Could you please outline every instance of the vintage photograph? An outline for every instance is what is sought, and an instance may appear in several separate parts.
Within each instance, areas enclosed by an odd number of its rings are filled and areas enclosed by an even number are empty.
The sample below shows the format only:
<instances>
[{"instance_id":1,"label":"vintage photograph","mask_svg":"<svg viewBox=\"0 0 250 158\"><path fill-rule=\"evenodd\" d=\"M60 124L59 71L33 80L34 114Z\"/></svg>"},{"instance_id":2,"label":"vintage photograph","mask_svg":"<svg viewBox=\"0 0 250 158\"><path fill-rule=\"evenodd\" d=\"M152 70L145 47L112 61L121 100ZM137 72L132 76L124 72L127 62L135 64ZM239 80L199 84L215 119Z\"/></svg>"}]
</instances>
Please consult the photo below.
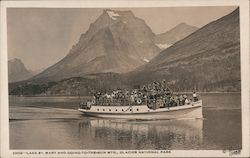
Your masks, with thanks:
<instances>
[{"instance_id":1,"label":"vintage photograph","mask_svg":"<svg viewBox=\"0 0 250 158\"><path fill-rule=\"evenodd\" d=\"M215 6L202 6L139 7L107 7L51 8L14 7L6 8L8 79L9 150L16 150L116 150L157 151L164 150L169 153L173 150L210 150L235 151L239 154L243 147L242 122L242 89L240 15L240 6L235 5Z\"/></svg>"}]
</instances>

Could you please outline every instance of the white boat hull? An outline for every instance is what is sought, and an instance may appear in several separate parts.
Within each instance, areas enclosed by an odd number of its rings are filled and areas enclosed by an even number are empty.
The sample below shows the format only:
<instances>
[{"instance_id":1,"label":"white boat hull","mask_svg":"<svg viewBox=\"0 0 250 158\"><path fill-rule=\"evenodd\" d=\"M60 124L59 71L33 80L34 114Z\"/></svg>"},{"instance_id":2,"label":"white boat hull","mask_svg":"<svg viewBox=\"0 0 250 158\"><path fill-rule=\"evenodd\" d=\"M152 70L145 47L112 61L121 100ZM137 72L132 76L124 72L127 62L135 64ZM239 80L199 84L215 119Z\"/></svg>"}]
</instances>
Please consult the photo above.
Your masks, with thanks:
<instances>
[{"instance_id":1,"label":"white boat hull","mask_svg":"<svg viewBox=\"0 0 250 158\"><path fill-rule=\"evenodd\" d=\"M202 102L201 100L196 102L192 102L191 104L187 105L173 107L154 109L156 110L150 109L145 105L131 106L92 106L90 110L84 109L79 109L79 112L80 111L87 115L95 117L109 118L128 119L170 119L191 118L203 118L202 109Z\"/></svg>"}]
</instances>

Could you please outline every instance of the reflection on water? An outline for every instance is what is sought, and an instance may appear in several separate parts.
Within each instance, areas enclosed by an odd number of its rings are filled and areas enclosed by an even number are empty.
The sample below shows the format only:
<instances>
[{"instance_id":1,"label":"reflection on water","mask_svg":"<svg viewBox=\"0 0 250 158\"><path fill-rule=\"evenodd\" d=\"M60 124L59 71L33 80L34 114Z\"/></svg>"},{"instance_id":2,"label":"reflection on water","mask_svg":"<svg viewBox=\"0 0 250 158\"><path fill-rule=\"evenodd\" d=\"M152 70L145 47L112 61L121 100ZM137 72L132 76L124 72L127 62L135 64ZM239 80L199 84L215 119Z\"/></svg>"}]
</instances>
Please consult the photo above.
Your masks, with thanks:
<instances>
[{"instance_id":1,"label":"reflection on water","mask_svg":"<svg viewBox=\"0 0 250 158\"><path fill-rule=\"evenodd\" d=\"M204 120L200 119L166 120L145 121L139 120L130 121L126 120L108 119L104 119L85 116L72 108L77 104L77 100L74 101L72 98L57 99L53 98L42 99L36 98L20 98L10 98L10 148L13 149L173 149L177 150L194 149L241 149L241 120L240 95L223 95L211 95L203 96L203 100L204 106L203 110ZM62 101L64 108L59 108L61 104ZM65 108L68 104L71 108Z\"/></svg>"},{"instance_id":2,"label":"reflection on water","mask_svg":"<svg viewBox=\"0 0 250 158\"><path fill-rule=\"evenodd\" d=\"M92 120L86 121L79 123L79 128L80 136L81 140L89 141L96 140L97 142L101 142L109 149L171 149L176 147L183 148L187 147L192 143L193 148L197 148L202 142L203 137L202 134L203 120L173 120L149 121L139 122L135 121L129 122L123 121L98 119L96 120ZM90 136L87 139L86 136Z\"/></svg>"}]
</instances>

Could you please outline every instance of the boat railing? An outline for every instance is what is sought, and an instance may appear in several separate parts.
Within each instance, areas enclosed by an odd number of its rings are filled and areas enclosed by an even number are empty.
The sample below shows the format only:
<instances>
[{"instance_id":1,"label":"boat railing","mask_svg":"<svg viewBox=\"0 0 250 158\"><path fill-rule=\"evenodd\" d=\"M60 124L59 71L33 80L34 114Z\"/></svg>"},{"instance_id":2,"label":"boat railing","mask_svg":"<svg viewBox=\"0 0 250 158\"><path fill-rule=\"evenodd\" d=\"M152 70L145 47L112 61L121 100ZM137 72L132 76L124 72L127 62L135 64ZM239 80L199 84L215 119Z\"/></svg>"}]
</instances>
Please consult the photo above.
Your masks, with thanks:
<instances>
[{"instance_id":1,"label":"boat railing","mask_svg":"<svg viewBox=\"0 0 250 158\"><path fill-rule=\"evenodd\" d=\"M131 101L132 100L122 99L95 99L95 101L93 101L92 105L95 106L134 106L147 105L147 100L143 99Z\"/></svg>"}]
</instances>

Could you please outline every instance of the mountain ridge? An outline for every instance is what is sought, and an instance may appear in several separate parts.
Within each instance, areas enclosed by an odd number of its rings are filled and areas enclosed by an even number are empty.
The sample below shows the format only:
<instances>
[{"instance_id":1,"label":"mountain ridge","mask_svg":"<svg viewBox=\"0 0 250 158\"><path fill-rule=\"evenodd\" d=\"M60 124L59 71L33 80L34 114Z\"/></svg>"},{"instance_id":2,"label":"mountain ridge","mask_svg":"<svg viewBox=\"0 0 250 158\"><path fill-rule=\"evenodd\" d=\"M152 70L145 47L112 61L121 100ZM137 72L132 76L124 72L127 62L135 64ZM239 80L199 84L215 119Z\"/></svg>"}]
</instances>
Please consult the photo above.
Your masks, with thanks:
<instances>
[{"instance_id":1,"label":"mountain ridge","mask_svg":"<svg viewBox=\"0 0 250 158\"><path fill-rule=\"evenodd\" d=\"M177 42L172 46L161 52L153 59L148 63L146 65L142 66L127 74L129 78L133 78L133 83L145 83L144 79L147 75L147 82L156 79L167 79L169 83L180 89L199 89L202 91L208 91L212 89L213 84L222 87L224 86L233 91L240 91L240 45L239 22L239 9L237 9L229 14L204 26L187 37ZM211 83L211 87L209 89L209 82Z\"/></svg>"},{"instance_id":2,"label":"mountain ridge","mask_svg":"<svg viewBox=\"0 0 250 158\"><path fill-rule=\"evenodd\" d=\"M185 23L186 22L181 22L183 23L180 23L171 29L163 33L159 34L156 35L154 39L154 40L156 44L157 45L161 47L162 45L162 49L165 49L169 47L180 40L181 40L188 36L194 32L198 30L198 27L193 26ZM165 44L165 48L164 46Z\"/></svg>"}]
</instances>

